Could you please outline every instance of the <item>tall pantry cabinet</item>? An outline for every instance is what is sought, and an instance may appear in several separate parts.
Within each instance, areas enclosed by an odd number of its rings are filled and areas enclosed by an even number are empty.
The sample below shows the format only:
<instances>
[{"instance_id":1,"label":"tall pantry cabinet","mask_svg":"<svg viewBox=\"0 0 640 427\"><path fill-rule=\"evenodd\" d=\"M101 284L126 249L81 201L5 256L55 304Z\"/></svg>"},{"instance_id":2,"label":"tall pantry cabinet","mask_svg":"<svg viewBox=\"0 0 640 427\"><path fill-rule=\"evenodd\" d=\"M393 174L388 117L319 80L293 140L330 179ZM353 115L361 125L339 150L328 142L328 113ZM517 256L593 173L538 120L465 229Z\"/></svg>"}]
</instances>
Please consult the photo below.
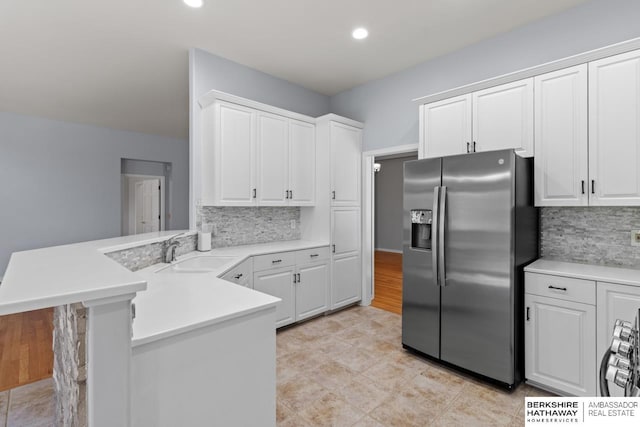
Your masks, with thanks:
<instances>
[{"instance_id":1,"label":"tall pantry cabinet","mask_svg":"<svg viewBox=\"0 0 640 427\"><path fill-rule=\"evenodd\" d=\"M331 252L331 268L330 307L331 311L359 301L362 297L361 232L361 153L363 124L334 114L328 114L317 119L316 126L316 148L317 171L316 204L314 208L302 209L301 223L308 228L303 230L303 238L319 240L329 235Z\"/></svg>"}]
</instances>

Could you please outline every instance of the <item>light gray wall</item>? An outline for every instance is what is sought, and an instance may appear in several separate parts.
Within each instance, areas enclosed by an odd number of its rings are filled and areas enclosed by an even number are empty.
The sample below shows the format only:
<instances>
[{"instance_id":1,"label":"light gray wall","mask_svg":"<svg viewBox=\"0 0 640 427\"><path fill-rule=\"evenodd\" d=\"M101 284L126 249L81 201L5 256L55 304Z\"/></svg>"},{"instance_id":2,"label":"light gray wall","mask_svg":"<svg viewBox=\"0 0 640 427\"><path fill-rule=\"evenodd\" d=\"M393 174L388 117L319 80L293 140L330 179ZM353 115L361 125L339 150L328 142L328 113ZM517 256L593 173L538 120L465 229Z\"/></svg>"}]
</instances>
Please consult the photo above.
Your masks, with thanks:
<instances>
[{"instance_id":1,"label":"light gray wall","mask_svg":"<svg viewBox=\"0 0 640 427\"><path fill-rule=\"evenodd\" d=\"M115 130L8 113L0 113L0 255L0 276L3 275L11 253L22 250L96 239L119 236L121 229L121 158L130 158L172 163L173 198L172 228L179 229L188 227L188 145L186 141L159 136Z\"/></svg>"},{"instance_id":2,"label":"light gray wall","mask_svg":"<svg viewBox=\"0 0 640 427\"><path fill-rule=\"evenodd\" d=\"M191 141L190 166L192 176L200 176L200 152L198 146L192 142L200 139L200 128L198 99L204 94L211 90L217 90L295 112L315 117L329 113L329 97L312 91L303 87L199 49L191 49L189 57L190 107L190 137ZM198 221L194 195L201 194L198 180L192 180L190 188L192 203L190 214L190 226L195 228Z\"/></svg>"},{"instance_id":3,"label":"light gray wall","mask_svg":"<svg viewBox=\"0 0 640 427\"><path fill-rule=\"evenodd\" d=\"M371 150L418 142L418 106L412 103L411 99L436 93L503 74L516 71L640 36L640 0L594 0L560 13L444 56L423 63L385 78L365 84L333 96L330 105L332 112L365 122L363 150Z\"/></svg>"},{"instance_id":4,"label":"light gray wall","mask_svg":"<svg viewBox=\"0 0 640 427\"><path fill-rule=\"evenodd\" d=\"M386 160L376 160L376 162L381 164L381 170L375 174L375 248L381 250L402 251L403 205L403 165L404 161L416 159L418 156L413 156Z\"/></svg>"}]
</instances>

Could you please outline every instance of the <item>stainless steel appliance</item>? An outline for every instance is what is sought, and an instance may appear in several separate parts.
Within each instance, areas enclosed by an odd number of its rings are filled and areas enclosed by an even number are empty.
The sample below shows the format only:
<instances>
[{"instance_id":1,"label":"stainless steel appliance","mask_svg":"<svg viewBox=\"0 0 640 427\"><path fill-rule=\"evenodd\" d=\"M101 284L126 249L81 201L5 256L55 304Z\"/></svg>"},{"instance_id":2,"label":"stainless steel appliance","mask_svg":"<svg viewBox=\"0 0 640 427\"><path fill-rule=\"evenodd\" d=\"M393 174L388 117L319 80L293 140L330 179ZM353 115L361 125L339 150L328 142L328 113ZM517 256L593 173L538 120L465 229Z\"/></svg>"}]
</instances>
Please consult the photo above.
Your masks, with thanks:
<instances>
[{"instance_id":1,"label":"stainless steel appliance","mask_svg":"<svg viewBox=\"0 0 640 427\"><path fill-rule=\"evenodd\" d=\"M523 369L523 267L538 256L538 222L537 209L533 207L532 160L519 157L510 149L404 162L403 299L402 328L402 346L445 363L485 377L509 388L521 382Z\"/></svg>"},{"instance_id":2,"label":"stainless steel appliance","mask_svg":"<svg viewBox=\"0 0 640 427\"><path fill-rule=\"evenodd\" d=\"M624 390L624 397L640 397L640 308L633 323L617 319L615 323L612 335L612 342L609 348L603 356L600 367L600 387L602 396L610 396L609 387L609 381Z\"/></svg>"}]
</instances>

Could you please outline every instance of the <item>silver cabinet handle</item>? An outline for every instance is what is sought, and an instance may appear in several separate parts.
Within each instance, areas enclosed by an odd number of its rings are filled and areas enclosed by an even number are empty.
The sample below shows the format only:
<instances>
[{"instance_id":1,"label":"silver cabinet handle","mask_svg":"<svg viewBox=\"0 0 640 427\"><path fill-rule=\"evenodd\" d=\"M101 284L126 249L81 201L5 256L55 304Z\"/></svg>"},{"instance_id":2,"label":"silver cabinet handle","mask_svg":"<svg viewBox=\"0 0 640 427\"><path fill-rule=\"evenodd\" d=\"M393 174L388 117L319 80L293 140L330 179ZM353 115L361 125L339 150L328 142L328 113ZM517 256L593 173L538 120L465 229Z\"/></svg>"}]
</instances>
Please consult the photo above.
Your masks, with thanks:
<instances>
[{"instance_id":1,"label":"silver cabinet handle","mask_svg":"<svg viewBox=\"0 0 640 427\"><path fill-rule=\"evenodd\" d=\"M272 264L274 264L282 262L282 260L280 259L276 259L278 260L272 260Z\"/></svg>"},{"instance_id":2,"label":"silver cabinet handle","mask_svg":"<svg viewBox=\"0 0 640 427\"><path fill-rule=\"evenodd\" d=\"M296 273L293 273L293 282L294 284L297 283L296 278Z\"/></svg>"},{"instance_id":3,"label":"silver cabinet handle","mask_svg":"<svg viewBox=\"0 0 640 427\"><path fill-rule=\"evenodd\" d=\"M336 200L334 199L336 199L336 192L334 191L332 191L332 199Z\"/></svg>"},{"instance_id":4,"label":"silver cabinet handle","mask_svg":"<svg viewBox=\"0 0 640 427\"><path fill-rule=\"evenodd\" d=\"M312 258L317 257L320 255L318 254L310 254L311 259Z\"/></svg>"},{"instance_id":5,"label":"silver cabinet handle","mask_svg":"<svg viewBox=\"0 0 640 427\"><path fill-rule=\"evenodd\" d=\"M565 292L567 291L567 288L565 287L558 287L551 285L548 286L549 289L558 290Z\"/></svg>"},{"instance_id":6,"label":"silver cabinet handle","mask_svg":"<svg viewBox=\"0 0 640 427\"><path fill-rule=\"evenodd\" d=\"M297 273L297 283L301 283L301 277L300 273Z\"/></svg>"},{"instance_id":7,"label":"silver cabinet handle","mask_svg":"<svg viewBox=\"0 0 640 427\"><path fill-rule=\"evenodd\" d=\"M526 321L529 321L530 319L530 307L526 307Z\"/></svg>"},{"instance_id":8,"label":"silver cabinet handle","mask_svg":"<svg viewBox=\"0 0 640 427\"><path fill-rule=\"evenodd\" d=\"M475 154L476 150L476 141L473 141L473 151Z\"/></svg>"},{"instance_id":9,"label":"silver cabinet handle","mask_svg":"<svg viewBox=\"0 0 640 427\"><path fill-rule=\"evenodd\" d=\"M585 194L585 182L583 179L581 182L581 190L582 194Z\"/></svg>"},{"instance_id":10,"label":"silver cabinet handle","mask_svg":"<svg viewBox=\"0 0 640 427\"><path fill-rule=\"evenodd\" d=\"M595 180L591 180L591 194L595 194Z\"/></svg>"},{"instance_id":11,"label":"silver cabinet handle","mask_svg":"<svg viewBox=\"0 0 640 427\"><path fill-rule=\"evenodd\" d=\"M334 243L332 246L332 253L336 253L336 246Z\"/></svg>"},{"instance_id":12,"label":"silver cabinet handle","mask_svg":"<svg viewBox=\"0 0 640 427\"><path fill-rule=\"evenodd\" d=\"M291 190L289 190L290 195L290 199L293 199L293 191Z\"/></svg>"},{"instance_id":13,"label":"silver cabinet handle","mask_svg":"<svg viewBox=\"0 0 640 427\"><path fill-rule=\"evenodd\" d=\"M255 199L257 196L257 189L254 188L252 191L252 197Z\"/></svg>"},{"instance_id":14,"label":"silver cabinet handle","mask_svg":"<svg viewBox=\"0 0 640 427\"><path fill-rule=\"evenodd\" d=\"M241 278L242 276L243 278L243 274L241 273L236 275L235 274L234 279L236 279L236 280Z\"/></svg>"},{"instance_id":15,"label":"silver cabinet handle","mask_svg":"<svg viewBox=\"0 0 640 427\"><path fill-rule=\"evenodd\" d=\"M470 143L468 142L466 142L467 149L467 153L471 152L470 151Z\"/></svg>"}]
</instances>

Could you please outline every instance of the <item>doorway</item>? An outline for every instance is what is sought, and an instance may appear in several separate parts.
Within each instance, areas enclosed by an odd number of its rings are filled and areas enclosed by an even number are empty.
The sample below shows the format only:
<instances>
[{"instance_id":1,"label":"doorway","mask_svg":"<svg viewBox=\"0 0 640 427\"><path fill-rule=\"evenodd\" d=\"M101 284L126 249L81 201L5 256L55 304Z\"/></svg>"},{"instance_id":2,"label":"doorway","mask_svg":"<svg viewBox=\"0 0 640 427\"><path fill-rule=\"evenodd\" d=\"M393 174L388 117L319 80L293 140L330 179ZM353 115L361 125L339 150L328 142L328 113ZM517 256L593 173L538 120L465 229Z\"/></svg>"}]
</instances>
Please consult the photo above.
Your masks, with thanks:
<instances>
[{"instance_id":1,"label":"doorway","mask_svg":"<svg viewBox=\"0 0 640 427\"><path fill-rule=\"evenodd\" d=\"M126 159L122 159L121 184L122 201L121 232L122 236L167 230L167 208L166 199L168 194L167 183L167 176L170 171L170 167L167 163Z\"/></svg>"},{"instance_id":2,"label":"doorway","mask_svg":"<svg viewBox=\"0 0 640 427\"><path fill-rule=\"evenodd\" d=\"M402 255L403 233L403 165L405 161L418 159L418 144L368 152L364 152L364 193L363 206L363 261L365 288L368 292L370 305L401 315L402 307Z\"/></svg>"}]
</instances>

